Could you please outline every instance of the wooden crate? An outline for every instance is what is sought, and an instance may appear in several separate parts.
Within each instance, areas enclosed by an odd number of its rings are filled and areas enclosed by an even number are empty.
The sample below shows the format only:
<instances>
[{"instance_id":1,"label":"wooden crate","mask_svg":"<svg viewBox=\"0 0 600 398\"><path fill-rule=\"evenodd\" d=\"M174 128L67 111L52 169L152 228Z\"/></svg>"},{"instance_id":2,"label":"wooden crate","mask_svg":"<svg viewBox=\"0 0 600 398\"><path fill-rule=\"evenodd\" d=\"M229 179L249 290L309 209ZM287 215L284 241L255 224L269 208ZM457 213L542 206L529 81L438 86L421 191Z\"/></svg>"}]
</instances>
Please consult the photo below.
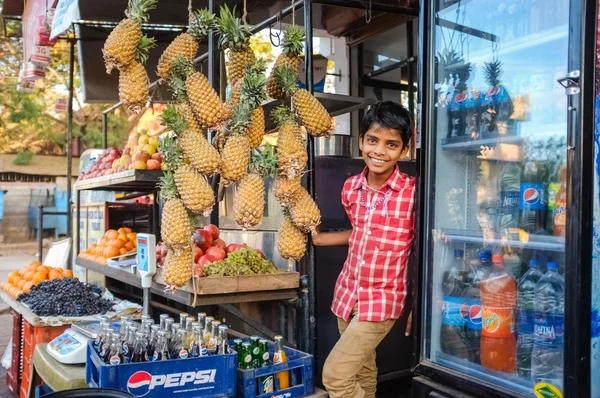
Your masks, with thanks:
<instances>
[{"instance_id":1,"label":"wooden crate","mask_svg":"<svg viewBox=\"0 0 600 398\"><path fill-rule=\"evenodd\" d=\"M6 374L6 382L9 389L15 396L19 395L19 391L22 368L21 350L22 348L22 315L13 309L10 310L13 320L12 337L12 350L11 365Z\"/></svg>"},{"instance_id":2,"label":"wooden crate","mask_svg":"<svg viewBox=\"0 0 600 398\"><path fill-rule=\"evenodd\" d=\"M299 272L283 272L277 274L255 275L228 277L209 277L196 279L196 293L199 295L205 295L228 294L242 292L267 291L299 288ZM155 283L166 284L164 280L164 268L159 268L154 278ZM195 293L191 280L186 286L180 289L191 293Z\"/></svg>"}]
</instances>

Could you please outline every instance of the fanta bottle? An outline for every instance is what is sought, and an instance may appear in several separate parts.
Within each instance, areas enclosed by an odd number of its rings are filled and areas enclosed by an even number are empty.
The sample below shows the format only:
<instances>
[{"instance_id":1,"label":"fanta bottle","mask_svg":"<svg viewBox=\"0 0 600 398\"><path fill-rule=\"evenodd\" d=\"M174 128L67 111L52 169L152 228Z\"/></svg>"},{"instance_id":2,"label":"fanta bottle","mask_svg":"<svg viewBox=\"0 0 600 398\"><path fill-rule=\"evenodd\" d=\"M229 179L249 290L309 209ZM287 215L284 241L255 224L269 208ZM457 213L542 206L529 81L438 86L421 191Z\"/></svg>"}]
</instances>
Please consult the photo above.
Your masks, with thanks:
<instances>
[{"instance_id":1,"label":"fanta bottle","mask_svg":"<svg viewBox=\"0 0 600 398\"><path fill-rule=\"evenodd\" d=\"M494 255L492 259L493 265L492 270L480 285L481 300L483 309L481 346L480 347L480 357L482 365L491 369L508 373L513 373L516 369L516 342L514 314L516 299L516 282L514 278L505 268L502 255Z\"/></svg>"}]
</instances>

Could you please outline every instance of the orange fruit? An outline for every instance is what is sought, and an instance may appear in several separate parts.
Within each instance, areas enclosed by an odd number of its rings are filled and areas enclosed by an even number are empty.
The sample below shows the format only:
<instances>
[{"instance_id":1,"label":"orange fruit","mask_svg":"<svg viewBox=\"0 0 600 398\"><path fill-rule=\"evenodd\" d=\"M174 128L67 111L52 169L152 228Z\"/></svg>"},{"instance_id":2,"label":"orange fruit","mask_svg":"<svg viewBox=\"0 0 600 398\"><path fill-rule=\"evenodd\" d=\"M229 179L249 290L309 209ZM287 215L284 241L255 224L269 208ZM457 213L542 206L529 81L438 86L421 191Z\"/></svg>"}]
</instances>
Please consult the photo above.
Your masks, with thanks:
<instances>
[{"instance_id":1,"label":"orange fruit","mask_svg":"<svg viewBox=\"0 0 600 398\"><path fill-rule=\"evenodd\" d=\"M130 243L126 240L117 239L113 241L112 240L111 245L112 247L116 247L119 248L119 249L124 247L126 243Z\"/></svg>"},{"instance_id":2,"label":"orange fruit","mask_svg":"<svg viewBox=\"0 0 600 398\"><path fill-rule=\"evenodd\" d=\"M109 229L105 234L105 238L110 240L111 239L115 239L117 238L119 234L116 230L112 229Z\"/></svg>"},{"instance_id":3,"label":"orange fruit","mask_svg":"<svg viewBox=\"0 0 600 398\"><path fill-rule=\"evenodd\" d=\"M36 267L42 265L41 262L37 261L32 261L29 265L29 266L34 267Z\"/></svg>"},{"instance_id":4,"label":"orange fruit","mask_svg":"<svg viewBox=\"0 0 600 398\"><path fill-rule=\"evenodd\" d=\"M36 272L32 271L27 271L23 277L25 280L29 281L33 280L33 278Z\"/></svg>"},{"instance_id":5,"label":"orange fruit","mask_svg":"<svg viewBox=\"0 0 600 398\"><path fill-rule=\"evenodd\" d=\"M38 266L36 269L37 272L49 273L49 267L48 267L41 265L42 266Z\"/></svg>"},{"instance_id":6,"label":"orange fruit","mask_svg":"<svg viewBox=\"0 0 600 398\"><path fill-rule=\"evenodd\" d=\"M125 243L124 247L126 250L128 252L134 249L134 245L133 242L129 241L126 243Z\"/></svg>"},{"instance_id":7,"label":"orange fruit","mask_svg":"<svg viewBox=\"0 0 600 398\"><path fill-rule=\"evenodd\" d=\"M62 277L62 272L59 271L55 269L53 269L49 274L49 279L52 280L57 279L61 279Z\"/></svg>"},{"instance_id":8,"label":"orange fruit","mask_svg":"<svg viewBox=\"0 0 600 398\"><path fill-rule=\"evenodd\" d=\"M14 297L14 293L19 290L18 287L14 286L10 288L8 292L12 297Z\"/></svg>"},{"instance_id":9,"label":"orange fruit","mask_svg":"<svg viewBox=\"0 0 600 398\"><path fill-rule=\"evenodd\" d=\"M119 254L122 255L126 254L127 252L127 251L124 247L120 249L119 250Z\"/></svg>"},{"instance_id":10,"label":"orange fruit","mask_svg":"<svg viewBox=\"0 0 600 398\"><path fill-rule=\"evenodd\" d=\"M119 234L124 233L124 234L128 234L132 232L133 231L129 228L126 227L122 227L118 229Z\"/></svg>"},{"instance_id":11,"label":"orange fruit","mask_svg":"<svg viewBox=\"0 0 600 398\"><path fill-rule=\"evenodd\" d=\"M23 279L17 283L17 287L21 290L23 289L23 287L28 281L24 279Z\"/></svg>"},{"instance_id":12,"label":"orange fruit","mask_svg":"<svg viewBox=\"0 0 600 398\"><path fill-rule=\"evenodd\" d=\"M15 286L10 283L6 282L6 283L3 289L7 292L9 292L12 287L13 287Z\"/></svg>"},{"instance_id":13,"label":"orange fruit","mask_svg":"<svg viewBox=\"0 0 600 398\"><path fill-rule=\"evenodd\" d=\"M106 253L104 257L109 258L117 256L120 254L120 249L116 247L112 247L108 248Z\"/></svg>"},{"instance_id":14,"label":"orange fruit","mask_svg":"<svg viewBox=\"0 0 600 398\"><path fill-rule=\"evenodd\" d=\"M133 233L128 233L127 235L127 239L132 242L135 242L136 241L137 233L131 232Z\"/></svg>"},{"instance_id":15,"label":"orange fruit","mask_svg":"<svg viewBox=\"0 0 600 398\"><path fill-rule=\"evenodd\" d=\"M15 271L13 271L9 273L8 277L8 281L9 283L13 283L14 279L17 277L19 277L19 272Z\"/></svg>"},{"instance_id":16,"label":"orange fruit","mask_svg":"<svg viewBox=\"0 0 600 398\"><path fill-rule=\"evenodd\" d=\"M5 286L9 283L7 282L3 282L0 284L0 288L3 290L5 290Z\"/></svg>"},{"instance_id":17,"label":"orange fruit","mask_svg":"<svg viewBox=\"0 0 600 398\"><path fill-rule=\"evenodd\" d=\"M14 292L13 298L17 299L20 295L24 293L22 290L18 289Z\"/></svg>"},{"instance_id":18,"label":"orange fruit","mask_svg":"<svg viewBox=\"0 0 600 398\"><path fill-rule=\"evenodd\" d=\"M14 277L12 281L13 285L18 286L18 284L22 279L23 281L23 278L19 276L15 276L17 277Z\"/></svg>"},{"instance_id":19,"label":"orange fruit","mask_svg":"<svg viewBox=\"0 0 600 398\"><path fill-rule=\"evenodd\" d=\"M28 267L24 267L22 268L18 271L18 274L22 276L30 269Z\"/></svg>"},{"instance_id":20,"label":"orange fruit","mask_svg":"<svg viewBox=\"0 0 600 398\"><path fill-rule=\"evenodd\" d=\"M127 240L128 242L127 234L123 233L121 233L118 235L118 239L126 242Z\"/></svg>"},{"instance_id":21,"label":"orange fruit","mask_svg":"<svg viewBox=\"0 0 600 398\"><path fill-rule=\"evenodd\" d=\"M33 284L37 285L38 284L43 281L47 279L47 275L43 273L39 272L35 274L32 280Z\"/></svg>"},{"instance_id":22,"label":"orange fruit","mask_svg":"<svg viewBox=\"0 0 600 398\"><path fill-rule=\"evenodd\" d=\"M106 246L107 242L108 242L108 238L103 238L98 242L98 246L102 247Z\"/></svg>"},{"instance_id":23,"label":"orange fruit","mask_svg":"<svg viewBox=\"0 0 600 398\"><path fill-rule=\"evenodd\" d=\"M28 281L30 282L26 282L22 290L25 292L23 293L29 293L34 284L33 283L32 281Z\"/></svg>"},{"instance_id":24,"label":"orange fruit","mask_svg":"<svg viewBox=\"0 0 600 398\"><path fill-rule=\"evenodd\" d=\"M64 270L63 275L65 277L69 278L73 278L74 276L72 271L70 270Z\"/></svg>"}]
</instances>

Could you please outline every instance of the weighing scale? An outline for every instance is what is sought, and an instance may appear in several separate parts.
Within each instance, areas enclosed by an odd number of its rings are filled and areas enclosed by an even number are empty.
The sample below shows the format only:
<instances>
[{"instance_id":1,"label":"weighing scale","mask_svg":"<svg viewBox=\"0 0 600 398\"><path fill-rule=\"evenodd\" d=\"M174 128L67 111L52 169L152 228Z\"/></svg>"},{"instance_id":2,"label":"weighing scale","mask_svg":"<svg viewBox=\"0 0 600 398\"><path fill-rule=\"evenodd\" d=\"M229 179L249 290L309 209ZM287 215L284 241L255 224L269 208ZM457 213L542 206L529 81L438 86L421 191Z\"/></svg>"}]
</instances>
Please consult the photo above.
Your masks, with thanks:
<instances>
[{"instance_id":1,"label":"weighing scale","mask_svg":"<svg viewBox=\"0 0 600 398\"><path fill-rule=\"evenodd\" d=\"M100 328L100 321L84 321L74 323L71 328L66 329L62 334L50 342L46 348L48 353L59 362L65 364L81 364L86 363L87 351L87 341L95 339L99 332ZM116 330L120 329L120 322L112 322L112 327Z\"/></svg>"},{"instance_id":2,"label":"weighing scale","mask_svg":"<svg viewBox=\"0 0 600 398\"><path fill-rule=\"evenodd\" d=\"M156 272L156 238L153 234L137 233L137 271L141 278L141 286L143 290L143 315L149 315L150 307L150 289L152 285L152 279Z\"/></svg>"}]
</instances>

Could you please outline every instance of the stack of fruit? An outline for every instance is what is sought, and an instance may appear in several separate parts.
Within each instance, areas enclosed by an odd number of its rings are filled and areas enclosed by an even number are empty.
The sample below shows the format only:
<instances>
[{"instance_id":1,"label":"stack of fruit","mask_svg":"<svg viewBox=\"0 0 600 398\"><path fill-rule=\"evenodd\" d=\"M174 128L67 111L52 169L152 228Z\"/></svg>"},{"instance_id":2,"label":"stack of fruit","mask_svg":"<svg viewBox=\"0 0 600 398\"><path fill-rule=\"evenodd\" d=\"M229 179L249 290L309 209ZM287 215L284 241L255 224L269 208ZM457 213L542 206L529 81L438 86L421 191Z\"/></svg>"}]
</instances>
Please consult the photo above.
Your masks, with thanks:
<instances>
[{"instance_id":1,"label":"stack of fruit","mask_svg":"<svg viewBox=\"0 0 600 398\"><path fill-rule=\"evenodd\" d=\"M123 151L122 156L113 163L112 167L117 172L134 169L142 170L146 169L151 170L165 170L166 167L163 163L162 155L158 150L158 138L155 136L151 136L143 132L140 133L132 132L129 137L126 147Z\"/></svg>"},{"instance_id":2,"label":"stack of fruit","mask_svg":"<svg viewBox=\"0 0 600 398\"><path fill-rule=\"evenodd\" d=\"M117 230L111 229L107 230L103 238L98 243L90 245L87 249L79 254L79 257L103 264L107 264L107 259L110 258L119 256L134 252L137 250L137 233L132 232L130 228L122 227Z\"/></svg>"},{"instance_id":3,"label":"stack of fruit","mask_svg":"<svg viewBox=\"0 0 600 398\"><path fill-rule=\"evenodd\" d=\"M96 160L88 170L80 175L78 179L81 180L98 177L114 173L114 165L115 161L120 161L118 160L122 157L120 152L117 148L112 147L105 149L101 156Z\"/></svg>"},{"instance_id":4,"label":"stack of fruit","mask_svg":"<svg viewBox=\"0 0 600 398\"><path fill-rule=\"evenodd\" d=\"M8 274L8 280L0 285L3 290L9 294L15 299L24 293L29 293L32 287L46 280L50 280L66 278L72 278L73 274L71 270L67 270L60 268L56 268L42 265L40 262L32 261L27 267L23 267L20 271L14 271Z\"/></svg>"},{"instance_id":5,"label":"stack of fruit","mask_svg":"<svg viewBox=\"0 0 600 398\"><path fill-rule=\"evenodd\" d=\"M149 50L156 46L156 41L142 33L141 23L148 22L148 12L155 8L158 0L130 0L128 7L125 12L126 18L121 21L109 35L104 45L103 52L107 73L111 73L113 68L117 68L120 72L119 81L119 98L129 112L138 113L146 106L149 98L149 79L144 66L149 54Z\"/></svg>"}]
</instances>

